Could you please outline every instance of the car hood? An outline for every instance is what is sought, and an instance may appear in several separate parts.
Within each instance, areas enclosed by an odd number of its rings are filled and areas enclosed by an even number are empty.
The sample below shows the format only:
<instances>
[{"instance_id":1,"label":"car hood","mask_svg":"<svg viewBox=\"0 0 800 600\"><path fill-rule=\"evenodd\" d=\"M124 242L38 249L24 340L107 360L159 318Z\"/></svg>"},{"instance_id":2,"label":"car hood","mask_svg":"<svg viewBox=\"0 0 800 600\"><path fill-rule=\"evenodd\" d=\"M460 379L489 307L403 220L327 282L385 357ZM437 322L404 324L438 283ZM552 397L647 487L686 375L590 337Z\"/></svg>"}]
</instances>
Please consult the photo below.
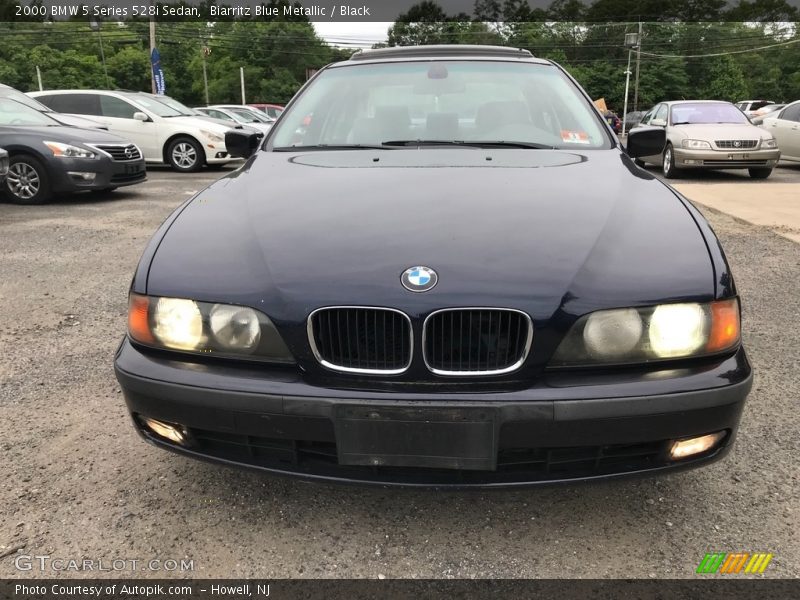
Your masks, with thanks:
<instances>
[{"instance_id":1,"label":"car hood","mask_svg":"<svg viewBox=\"0 0 800 600\"><path fill-rule=\"evenodd\" d=\"M201 128L215 133L224 134L231 126L220 120L209 117L191 116L178 116L166 118L168 121L177 124L181 124L188 127Z\"/></svg>"},{"instance_id":2,"label":"car hood","mask_svg":"<svg viewBox=\"0 0 800 600\"><path fill-rule=\"evenodd\" d=\"M670 129L681 133L691 139L697 139L709 141L720 140L753 139L770 139L769 135L764 133L764 131L754 125L747 123L736 124L726 123L718 124L698 124L676 125Z\"/></svg>"},{"instance_id":3,"label":"car hood","mask_svg":"<svg viewBox=\"0 0 800 600\"><path fill-rule=\"evenodd\" d=\"M9 137L13 135L27 137L38 138L43 140L67 143L133 143L121 137L99 129L92 129L67 126L5 126L0 129L4 136L8 135Z\"/></svg>"},{"instance_id":4,"label":"car hood","mask_svg":"<svg viewBox=\"0 0 800 600\"><path fill-rule=\"evenodd\" d=\"M665 185L634 165L617 149L582 153L541 150L412 149L383 151L259 152L240 169L215 183L188 202L166 232L150 264L146 293L246 304L262 309L274 319L300 322L316 307L341 304L397 307L414 316L443 306L505 306L524 309L540 323L560 312L575 315L604 307L639 305L682 299L709 300L714 294L714 274L703 236L684 203ZM428 293L410 293L400 285L401 272L418 264L436 269L440 283Z\"/></svg>"},{"instance_id":5,"label":"car hood","mask_svg":"<svg viewBox=\"0 0 800 600\"><path fill-rule=\"evenodd\" d=\"M88 118L80 117L52 112L47 112L46 115L64 125L72 127L87 128L94 128L104 130L108 130L107 126L99 122L94 121Z\"/></svg>"}]
</instances>

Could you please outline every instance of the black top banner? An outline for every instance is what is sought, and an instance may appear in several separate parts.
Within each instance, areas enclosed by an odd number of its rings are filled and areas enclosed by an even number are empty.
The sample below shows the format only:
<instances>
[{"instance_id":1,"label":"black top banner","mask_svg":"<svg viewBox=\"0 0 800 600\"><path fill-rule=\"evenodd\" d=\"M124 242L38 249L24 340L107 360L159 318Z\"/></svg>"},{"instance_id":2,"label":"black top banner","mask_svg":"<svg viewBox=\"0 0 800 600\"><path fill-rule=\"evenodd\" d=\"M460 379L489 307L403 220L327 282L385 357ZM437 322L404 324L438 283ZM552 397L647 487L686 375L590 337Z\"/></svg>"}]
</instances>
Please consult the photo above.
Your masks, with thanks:
<instances>
[{"instance_id":1,"label":"black top banner","mask_svg":"<svg viewBox=\"0 0 800 600\"><path fill-rule=\"evenodd\" d=\"M0 0L0 21L30 21L95 19L109 21L123 21L140 19L162 21L222 21L239 20L272 21L385 22L398 20L412 22L473 21L491 22L562 21L584 22L689 21L732 21L791 22L800 20L800 0L559 0L306 0L291 2L283 0L182 0L178 2L153 2L149 0Z\"/></svg>"},{"instance_id":2,"label":"black top banner","mask_svg":"<svg viewBox=\"0 0 800 600\"><path fill-rule=\"evenodd\" d=\"M687 600L719 598L730 600L765 598L772 600L797 599L800 595L800 582L792 580L723 579L715 578L694 580L389 580L179 580L73 579L45 580L0 580L0 598L8 600L88 600L92 598L106 600L248 600L352 600L388 598L395 600L440 600L476 599L525 600L529 599L580 600Z\"/></svg>"}]
</instances>

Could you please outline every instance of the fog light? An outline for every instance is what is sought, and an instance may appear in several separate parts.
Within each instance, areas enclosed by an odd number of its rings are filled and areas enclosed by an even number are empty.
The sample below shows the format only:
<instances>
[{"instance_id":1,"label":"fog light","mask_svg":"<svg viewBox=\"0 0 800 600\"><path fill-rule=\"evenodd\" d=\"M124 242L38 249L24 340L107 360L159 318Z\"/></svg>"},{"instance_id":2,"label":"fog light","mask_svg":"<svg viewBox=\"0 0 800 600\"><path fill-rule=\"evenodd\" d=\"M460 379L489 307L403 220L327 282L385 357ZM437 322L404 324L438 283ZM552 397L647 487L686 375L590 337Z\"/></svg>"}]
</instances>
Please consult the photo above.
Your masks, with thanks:
<instances>
[{"instance_id":1,"label":"fog light","mask_svg":"<svg viewBox=\"0 0 800 600\"><path fill-rule=\"evenodd\" d=\"M183 445L186 440L186 434L185 430L182 426L169 423L150 418L142 417L142 420L145 426L157 435L168 440Z\"/></svg>"},{"instance_id":2,"label":"fog light","mask_svg":"<svg viewBox=\"0 0 800 600\"><path fill-rule=\"evenodd\" d=\"M92 172L67 172L70 176L77 179L81 179L85 181L94 181L95 177L96 177L96 173Z\"/></svg>"},{"instance_id":3,"label":"fog light","mask_svg":"<svg viewBox=\"0 0 800 600\"><path fill-rule=\"evenodd\" d=\"M681 440L673 441L670 451L670 456L672 460L677 460L703 453L713 448L722 440L725 435L725 431L721 431L710 434Z\"/></svg>"}]
</instances>

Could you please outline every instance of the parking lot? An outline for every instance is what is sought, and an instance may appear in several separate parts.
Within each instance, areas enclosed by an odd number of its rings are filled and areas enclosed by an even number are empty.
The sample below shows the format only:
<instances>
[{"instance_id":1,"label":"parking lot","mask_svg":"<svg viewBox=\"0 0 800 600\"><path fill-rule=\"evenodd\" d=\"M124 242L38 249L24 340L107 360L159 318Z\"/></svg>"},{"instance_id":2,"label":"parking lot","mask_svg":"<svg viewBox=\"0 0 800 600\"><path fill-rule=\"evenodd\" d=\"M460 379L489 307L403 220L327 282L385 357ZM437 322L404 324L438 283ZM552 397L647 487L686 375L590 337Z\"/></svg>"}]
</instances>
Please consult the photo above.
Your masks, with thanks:
<instances>
[{"instance_id":1,"label":"parking lot","mask_svg":"<svg viewBox=\"0 0 800 600\"><path fill-rule=\"evenodd\" d=\"M141 571L138 576L251 577L550 577L690 578L706 552L771 552L775 556L764 577L800 577L798 470L800 370L796 329L800 314L800 245L764 227L701 206L728 253L742 299L744 340L756 375L735 448L727 459L703 469L663 478L492 493L404 491L311 484L223 468L168 454L141 441L130 424L112 367L112 358L125 329L127 289L137 261L149 237L173 208L226 171L185 175L152 168L147 183L105 195L79 196L44 206L25 207L0 203L0 419L2 435L1 469L6 475L0 498L0 577L18 577L14 554L86 559L192 560L193 572ZM703 173L672 182L678 186L729 184L752 186L754 203L768 198L773 188L800 183L800 168L780 167L767 181L753 182L742 172ZM56 573L33 571L25 575L52 576Z\"/></svg>"}]
</instances>

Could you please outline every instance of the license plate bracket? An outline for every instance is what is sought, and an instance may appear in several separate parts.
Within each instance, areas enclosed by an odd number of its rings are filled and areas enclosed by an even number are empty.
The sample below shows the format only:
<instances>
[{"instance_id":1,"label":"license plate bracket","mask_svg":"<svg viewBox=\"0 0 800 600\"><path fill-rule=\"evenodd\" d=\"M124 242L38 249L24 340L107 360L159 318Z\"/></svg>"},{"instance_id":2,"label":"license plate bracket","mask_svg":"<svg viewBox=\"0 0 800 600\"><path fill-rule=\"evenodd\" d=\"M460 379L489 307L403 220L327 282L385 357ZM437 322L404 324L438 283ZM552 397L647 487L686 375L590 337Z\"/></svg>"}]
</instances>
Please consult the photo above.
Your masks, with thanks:
<instances>
[{"instance_id":1,"label":"license plate bracket","mask_svg":"<svg viewBox=\"0 0 800 600\"><path fill-rule=\"evenodd\" d=\"M334 409L334 423L339 463L343 465L417 467L452 469L491 470L496 468L497 442L495 410L483 408L410 408L340 405Z\"/></svg>"}]
</instances>

